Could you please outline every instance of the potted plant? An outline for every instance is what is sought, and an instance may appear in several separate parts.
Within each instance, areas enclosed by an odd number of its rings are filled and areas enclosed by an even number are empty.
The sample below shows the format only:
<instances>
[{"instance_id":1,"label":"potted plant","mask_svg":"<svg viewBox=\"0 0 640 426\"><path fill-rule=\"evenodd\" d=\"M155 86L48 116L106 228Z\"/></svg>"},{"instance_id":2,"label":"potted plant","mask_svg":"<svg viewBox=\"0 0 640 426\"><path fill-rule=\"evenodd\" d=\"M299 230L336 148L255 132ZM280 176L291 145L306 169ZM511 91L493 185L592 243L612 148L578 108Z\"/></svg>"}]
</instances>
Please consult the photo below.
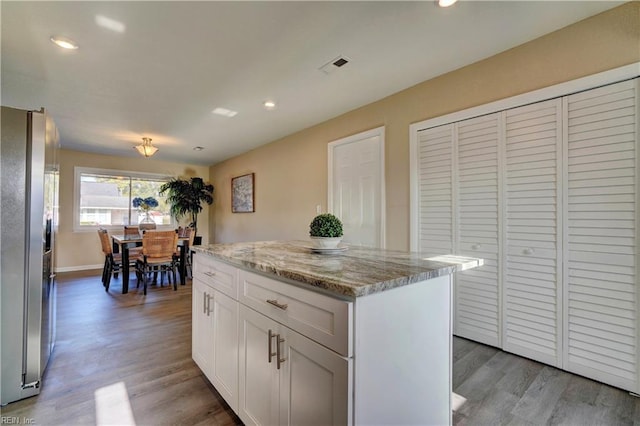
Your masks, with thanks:
<instances>
[{"instance_id":1,"label":"potted plant","mask_svg":"<svg viewBox=\"0 0 640 426\"><path fill-rule=\"evenodd\" d=\"M210 205L213 203L213 195L214 189L213 185L204 183L203 179L199 177L193 177L188 180L179 178L174 178L161 186L159 192L161 195L167 192L167 201L170 205L170 213L178 220L186 216L191 220L189 226L193 228L197 235L197 220L198 214L203 210L203 203ZM194 237L194 244L199 244L201 237Z\"/></svg>"},{"instance_id":2,"label":"potted plant","mask_svg":"<svg viewBox=\"0 0 640 426\"><path fill-rule=\"evenodd\" d=\"M329 213L325 213L316 216L310 224L310 228L309 235L315 247L321 249L335 249L342 239L343 233L343 226L341 220L334 215Z\"/></svg>"}]
</instances>

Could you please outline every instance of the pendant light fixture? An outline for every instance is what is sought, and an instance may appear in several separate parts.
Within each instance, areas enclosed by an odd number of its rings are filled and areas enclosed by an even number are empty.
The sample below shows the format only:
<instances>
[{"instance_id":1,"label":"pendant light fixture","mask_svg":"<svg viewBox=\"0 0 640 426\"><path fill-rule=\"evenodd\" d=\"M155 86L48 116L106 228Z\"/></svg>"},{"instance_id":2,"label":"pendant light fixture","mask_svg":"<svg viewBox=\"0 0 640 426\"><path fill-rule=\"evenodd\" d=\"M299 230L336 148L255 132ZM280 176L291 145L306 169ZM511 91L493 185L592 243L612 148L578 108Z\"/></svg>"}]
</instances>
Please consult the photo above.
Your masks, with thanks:
<instances>
[{"instance_id":1,"label":"pendant light fixture","mask_svg":"<svg viewBox=\"0 0 640 426\"><path fill-rule=\"evenodd\" d=\"M150 157L155 154L158 150L158 148L154 147L151 143L152 139L147 137L142 137L143 143L134 147L139 153L145 157Z\"/></svg>"}]
</instances>

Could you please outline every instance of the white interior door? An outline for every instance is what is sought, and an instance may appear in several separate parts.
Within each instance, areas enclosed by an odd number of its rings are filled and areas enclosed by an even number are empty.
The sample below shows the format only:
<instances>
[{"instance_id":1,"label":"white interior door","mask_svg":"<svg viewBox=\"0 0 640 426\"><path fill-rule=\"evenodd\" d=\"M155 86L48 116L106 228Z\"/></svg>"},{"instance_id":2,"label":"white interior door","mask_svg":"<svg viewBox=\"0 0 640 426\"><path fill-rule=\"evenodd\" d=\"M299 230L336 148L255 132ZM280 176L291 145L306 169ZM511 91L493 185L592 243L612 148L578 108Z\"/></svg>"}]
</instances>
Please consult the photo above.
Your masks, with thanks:
<instances>
[{"instance_id":1,"label":"white interior door","mask_svg":"<svg viewBox=\"0 0 640 426\"><path fill-rule=\"evenodd\" d=\"M339 217L343 221L344 233L343 241L350 244L378 247L385 247L384 224L384 126L372 130L335 141L329 144L329 160L328 211Z\"/></svg>"}]
</instances>

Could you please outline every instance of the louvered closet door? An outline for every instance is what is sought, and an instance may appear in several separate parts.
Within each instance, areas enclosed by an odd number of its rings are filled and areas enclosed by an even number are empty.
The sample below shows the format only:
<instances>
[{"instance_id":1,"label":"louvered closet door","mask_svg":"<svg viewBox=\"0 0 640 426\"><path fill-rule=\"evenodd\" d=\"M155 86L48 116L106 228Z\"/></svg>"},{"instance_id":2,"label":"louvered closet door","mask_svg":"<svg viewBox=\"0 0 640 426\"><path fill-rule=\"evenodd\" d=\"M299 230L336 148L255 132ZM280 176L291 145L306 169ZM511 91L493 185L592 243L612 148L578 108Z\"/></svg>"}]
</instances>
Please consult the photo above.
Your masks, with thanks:
<instances>
[{"instance_id":1,"label":"louvered closet door","mask_svg":"<svg viewBox=\"0 0 640 426\"><path fill-rule=\"evenodd\" d=\"M453 231L452 160L452 133L453 125L447 125L420 131L418 143L419 195L419 251L429 256L433 256L453 253Z\"/></svg>"},{"instance_id":2,"label":"louvered closet door","mask_svg":"<svg viewBox=\"0 0 640 426\"><path fill-rule=\"evenodd\" d=\"M637 120L638 102L638 79L569 96L566 101L568 124L567 146L568 226L566 239L568 254L565 297L566 303L565 325L567 332L565 369L623 388L638 392L638 259L637 246L638 148Z\"/></svg>"},{"instance_id":3,"label":"louvered closet door","mask_svg":"<svg viewBox=\"0 0 640 426\"><path fill-rule=\"evenodd\" d=\"M555 366L560 366L561 288L561 233L560 229L561 211L559 184L562 175L560 170L562 125L561 116L561 100L557 99L505 111L506 145L505 199L506 205L506 263L503 296L505 300L503 314L503 348L507 351L516 353Z\"/></svg>"},{"instance_id":4,"label":"louvered closet door","mask_svg":"<svg viewBox=\"0 0 640 426\"><path fill-rule=\"evenodd\" d=\"M498 170L499 121L501 114L490 115L463 121L456 124L457 168L456 180L457 184L457 242L456 253L467 256L484 258L484 267L461 272L455 274L455 331L457 335L495 346L500 346L500 338L498 252L499 231L498 224L498 191L499 187Z\"/></svg>"}]
</instances>

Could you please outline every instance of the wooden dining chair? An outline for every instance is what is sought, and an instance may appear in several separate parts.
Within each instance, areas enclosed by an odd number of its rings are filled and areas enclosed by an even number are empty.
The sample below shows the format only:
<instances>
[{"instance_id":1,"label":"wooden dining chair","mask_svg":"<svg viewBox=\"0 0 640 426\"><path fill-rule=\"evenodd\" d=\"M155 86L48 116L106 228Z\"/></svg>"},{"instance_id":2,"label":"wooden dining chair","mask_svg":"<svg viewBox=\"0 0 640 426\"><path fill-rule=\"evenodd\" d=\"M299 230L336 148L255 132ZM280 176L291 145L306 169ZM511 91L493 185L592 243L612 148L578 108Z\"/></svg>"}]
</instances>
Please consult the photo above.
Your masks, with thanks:
<instances>
[{"instance_id":1,"label":"wooden dining chair","mask_svg":"<svg viewBox=\"0 0 640 426\"><path fill-rule=\"evenodd\" d=\"M132 236L130 235L136 236L140 236L140 230L138 226L126 225L124 227L124 235L127 236Z\"/></svg>"},{"instance_id":2,"label":"wooden dining chair","mask_svg":"<svg viewBox=\"0 0 640 426\"><path fill-rule=\"evenodd\" d=\"M195 236L195 229L191 227L186 227L182 229L182 236L179 231L179 236L186 237L188 238L188 247L189 251L185 255L185 265L184 269L187 277L192 277L192 257L191 253L194 242Z\"/></svg>"},{"instance_id":3,"label":"wooden dining chair","mask_svg":"<svg viewBox=\"0 0 640 426\"><path fill-rule=\"evenodd\" d=\"M143 282L143 291L146 296L148 283L152 275L159 273L162 286L165 273L172 272L174 291L177 291L177 285L176 272L178 261L177 249L178 237L177 231L151 231L144 231L143 238L142 253L136 260L136 273L138 280Z\"/></svg>"},{"instance_id":4,"label":"wooden dining chair","mask_svg":"<svg viewBox=\"0 0 640 426\"><path fill-rule=\"evenodd\" d=\"M105 258L102 275L102 282L106 292L108 292L112 275L116 275L120 270L122 261L120 253L113 253L112 244L107 230L102 228L98 230L102 251L105 256Z\"/></svg>"},{"instance_id":5,"label":"wooden dining chair","mask_svg":"<svg viewBox=\"0 0 640 426\"><path fill-rule=\"evenodd\" d=\"M133 236L138 237L141 235L139 226L125 225L124 228L124 236ZM129 247L129 258L134 260L132 264L135 264L135 258L142 254L142 242L136 244L136 247Z\"/></svg>"}]
</instances>

